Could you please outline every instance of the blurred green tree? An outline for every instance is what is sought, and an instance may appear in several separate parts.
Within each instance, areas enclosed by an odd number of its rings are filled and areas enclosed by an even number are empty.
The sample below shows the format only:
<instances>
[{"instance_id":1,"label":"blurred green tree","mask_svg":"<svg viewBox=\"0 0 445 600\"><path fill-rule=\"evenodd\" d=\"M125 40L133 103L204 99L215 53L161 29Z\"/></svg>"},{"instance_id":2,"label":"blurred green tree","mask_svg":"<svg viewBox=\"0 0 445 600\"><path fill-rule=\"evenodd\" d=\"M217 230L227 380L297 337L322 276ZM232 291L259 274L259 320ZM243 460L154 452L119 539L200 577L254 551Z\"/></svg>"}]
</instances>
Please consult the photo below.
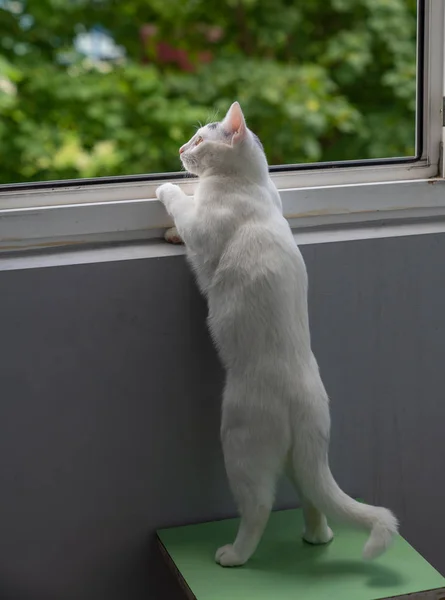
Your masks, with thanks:
<instances>
[{"instance_id":1,"label":"blurred green tree","mask_svg":"<svg viewBox=\"0 0 445 600\"><path fill-rule=\"evenodd\" d=\"M221 116L235 98L241 102L250 126L262 139L270 164L357 159L413 155L415 138L416 56L416 0L228 0L221 2L199 0L0 0L0 183L162 172L179 170L177 147L190 137L196 122ZM74 47L75 38L99 25L109 31L116 44L125 48L125 56L107 61L87 58Z\"/></svg>"}]
</instances>

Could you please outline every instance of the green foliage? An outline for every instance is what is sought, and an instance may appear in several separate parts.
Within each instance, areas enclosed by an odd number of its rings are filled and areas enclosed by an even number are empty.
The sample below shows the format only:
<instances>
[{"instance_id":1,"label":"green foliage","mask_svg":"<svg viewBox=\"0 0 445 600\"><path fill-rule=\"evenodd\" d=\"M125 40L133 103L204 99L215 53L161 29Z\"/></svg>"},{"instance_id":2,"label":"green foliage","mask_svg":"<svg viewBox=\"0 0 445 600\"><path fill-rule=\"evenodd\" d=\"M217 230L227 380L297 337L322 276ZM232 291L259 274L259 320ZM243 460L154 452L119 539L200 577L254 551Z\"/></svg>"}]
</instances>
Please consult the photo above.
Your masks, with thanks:
<instances>
[{"instance_id":1,"label":"green foliage","mask_svg":"<svg viewBox=\"0 0 445 600\"><path fill-rule=\"evenodd\" d=\"M262 138L270 164L371 158L414 154L415 124L416 0L231 0L213 3L203 0L0 0L0 183L161 172L179 170L177 148L190 137L197 122L223 114L233 100L240 100L251 128ZM92 61L74 53L73 40L79 31L87 31L98 23L107 28L126 51L126 58L109 63ZM139 31L146 23L157 25L156 39L186 50L195 66L194 72L182 72L177 65L159 62L152 44L144 48ZM203 33L205 24L221 35L209 43ZM200 60L200 51L212 51L214 59L208 64Z\"/></svg>"}]
</instances>

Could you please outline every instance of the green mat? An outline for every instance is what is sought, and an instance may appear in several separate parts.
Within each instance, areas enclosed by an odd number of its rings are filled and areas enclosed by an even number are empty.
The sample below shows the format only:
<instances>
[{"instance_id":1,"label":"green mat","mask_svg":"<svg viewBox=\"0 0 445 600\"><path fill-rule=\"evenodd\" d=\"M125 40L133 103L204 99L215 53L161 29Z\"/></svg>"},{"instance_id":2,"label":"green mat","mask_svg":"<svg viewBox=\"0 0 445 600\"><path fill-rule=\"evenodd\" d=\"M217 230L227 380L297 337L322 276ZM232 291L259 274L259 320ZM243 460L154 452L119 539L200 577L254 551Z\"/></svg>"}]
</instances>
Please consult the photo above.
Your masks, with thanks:
<instances>
[{"instance_id":1,"label":"green mat","mask_svg":"<svg viewBox=\"0 0 445 600\"><path fill-rule=\"evenodd\" d=\"M385 555L371 562L363 561L360 555L368 534L334 524L335 539L327 546L311 546L301 541L302 521L302 510L287 510L273 513L258 550L246 565L236 568L222 568L213 561L217 547L233 541L237 529L238 519L227 520L161 530L157 533L166 559L176 567L178 575L190 597L199 600L371 600L401 596L427 590L443 588L442 593L415 597L445 600L445 579L417 552L403 538L398 537Z\"/></svg>"}]
</instances>

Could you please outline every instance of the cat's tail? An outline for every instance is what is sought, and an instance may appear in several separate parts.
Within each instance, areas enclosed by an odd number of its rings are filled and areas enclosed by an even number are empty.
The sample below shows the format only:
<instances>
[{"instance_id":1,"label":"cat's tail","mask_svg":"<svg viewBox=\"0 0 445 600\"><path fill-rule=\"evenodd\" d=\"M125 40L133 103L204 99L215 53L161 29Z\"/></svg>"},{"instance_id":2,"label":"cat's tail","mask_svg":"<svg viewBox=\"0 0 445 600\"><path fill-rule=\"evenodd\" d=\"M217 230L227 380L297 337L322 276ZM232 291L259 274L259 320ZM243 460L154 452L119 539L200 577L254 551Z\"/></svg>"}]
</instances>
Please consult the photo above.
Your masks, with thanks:
<instances>
[{"instance_id":1,"label":"cat's tail","mask_svg":"<svg viewBox=\"0 0 445 600\"><path fill-rule=\"evenodd\" d=\"M370 535L363 549L363 558L372 559L382 554L390 545L398 530L398 521L391 511L382 507L377 507L358 502L342 491L336 482L330 470L327 460L327 453L319 446L313 457L308 456L313 453L314 448L312 444L311 452L307 453L308 447L305 448L306 452L302 455L300 449L294 448L294 467L298 476L298 480L304 494L318 509L329 517L363 528L370 530ZM301 459L304 455L304 466Z\"/></svg>"}]
</instances>

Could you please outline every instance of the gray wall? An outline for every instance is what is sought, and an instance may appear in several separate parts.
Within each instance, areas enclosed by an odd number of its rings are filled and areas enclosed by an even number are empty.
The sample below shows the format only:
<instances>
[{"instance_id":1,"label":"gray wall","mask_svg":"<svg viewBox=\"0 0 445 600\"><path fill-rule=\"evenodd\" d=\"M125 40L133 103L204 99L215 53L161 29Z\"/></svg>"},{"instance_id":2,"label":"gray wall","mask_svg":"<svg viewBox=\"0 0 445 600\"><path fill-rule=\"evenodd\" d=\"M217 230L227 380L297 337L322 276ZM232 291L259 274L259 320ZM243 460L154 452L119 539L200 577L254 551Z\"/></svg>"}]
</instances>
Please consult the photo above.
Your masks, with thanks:
<instances>
[{"instance_id":1,"label":"gray wall","mask_svg":"<svg viewBox=\"0 0 445 600\"><path fill-rule=\"evenodd\" d=\"M175 590L153 547L153 531L158 527L204 520L234 512L226 482L218 439L219 410L222 375L205 328L205 308L181 256L0 272L0 312L2 320L0 350L0 598L7 600L131 600L175 598ZM339 482L351 493L392 507L401 518L403 534L439 569L445 572L444 519L445 495L444 452L445 390L445 235L412 237L325 244L302 247L311 280L310 303L314 347L332 400L333 429L331 463ZM285 487L280 494L280 505L295 502L292 493Z\"/></svg>"}]
</instances>

